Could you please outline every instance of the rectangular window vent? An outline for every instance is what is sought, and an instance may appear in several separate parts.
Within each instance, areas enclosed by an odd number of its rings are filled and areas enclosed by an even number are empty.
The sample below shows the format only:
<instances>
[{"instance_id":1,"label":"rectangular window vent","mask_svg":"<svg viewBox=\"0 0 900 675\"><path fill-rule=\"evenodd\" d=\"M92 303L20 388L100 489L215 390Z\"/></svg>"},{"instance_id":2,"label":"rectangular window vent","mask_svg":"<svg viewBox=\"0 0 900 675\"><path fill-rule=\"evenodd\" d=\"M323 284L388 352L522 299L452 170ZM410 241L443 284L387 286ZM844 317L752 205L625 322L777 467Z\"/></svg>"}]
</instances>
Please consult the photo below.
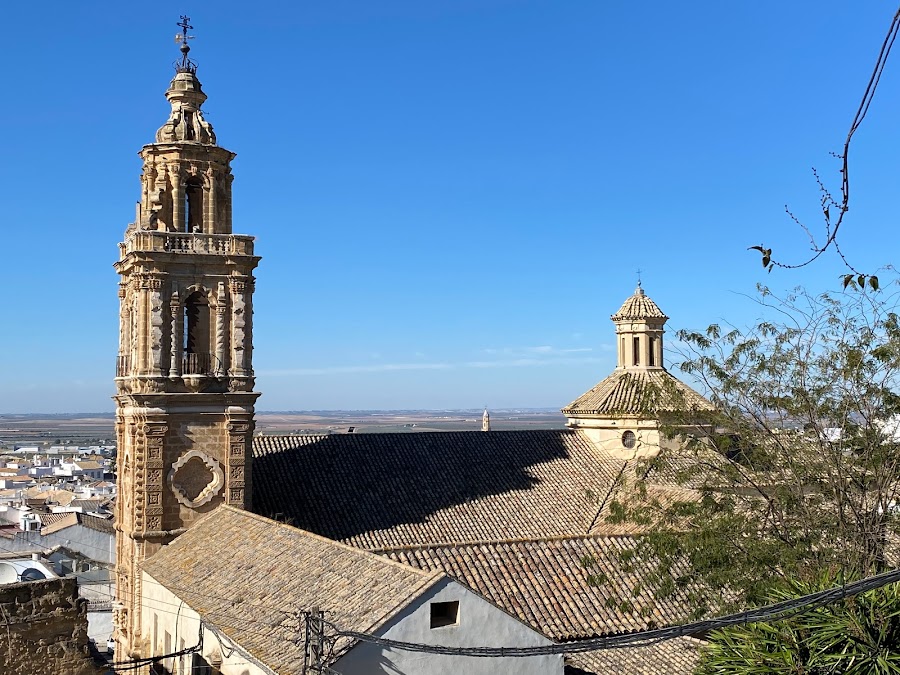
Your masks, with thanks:
<instances>
[{"instance_id":1,"label":"rectangular window vent","mask_svg":"<svg viewBox=\"0 0 900 675\"><path fill-rule=\"evenodd\" d=\"M448 602L439 602L431 603L430 608L430 625L431 629L458 624L458 619L459 601L450 601Z\"/></svg>"}]
</instances>

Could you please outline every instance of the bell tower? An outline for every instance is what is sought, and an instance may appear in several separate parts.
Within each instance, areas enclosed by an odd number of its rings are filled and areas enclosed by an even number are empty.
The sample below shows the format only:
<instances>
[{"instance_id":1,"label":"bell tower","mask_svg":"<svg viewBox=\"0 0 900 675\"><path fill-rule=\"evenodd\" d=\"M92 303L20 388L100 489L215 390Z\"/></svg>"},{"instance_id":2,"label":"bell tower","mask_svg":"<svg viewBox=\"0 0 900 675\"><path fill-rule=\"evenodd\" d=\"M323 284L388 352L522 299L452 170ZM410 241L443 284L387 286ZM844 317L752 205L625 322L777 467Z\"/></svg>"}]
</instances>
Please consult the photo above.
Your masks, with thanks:
<instances>
[{"instance_id":1,"label":"bell tower","mask_svg":"<svg viewBox=\"0 0 900 675\"><path fill-rule=\"evenodd\" d=\"M198 517L222 504L250 507L251 451L255 399L252 359L252 318L253 270L258 264L253 237L232 233L232 177L230 164L235 154L219 146L212 128L200 109L207 98L196 75L196 65L189 57L188 17L181 17L180 53L175 76L165 94L172 108L168 119L156 134L155 142L142 147L141 197L134 222L127 227L115 267L119 275L120 327L116 373L118 497L116 507L117 557L116 654L122 658L141 654L141 562L188 528Z\"/></svg>"}]
</instances>

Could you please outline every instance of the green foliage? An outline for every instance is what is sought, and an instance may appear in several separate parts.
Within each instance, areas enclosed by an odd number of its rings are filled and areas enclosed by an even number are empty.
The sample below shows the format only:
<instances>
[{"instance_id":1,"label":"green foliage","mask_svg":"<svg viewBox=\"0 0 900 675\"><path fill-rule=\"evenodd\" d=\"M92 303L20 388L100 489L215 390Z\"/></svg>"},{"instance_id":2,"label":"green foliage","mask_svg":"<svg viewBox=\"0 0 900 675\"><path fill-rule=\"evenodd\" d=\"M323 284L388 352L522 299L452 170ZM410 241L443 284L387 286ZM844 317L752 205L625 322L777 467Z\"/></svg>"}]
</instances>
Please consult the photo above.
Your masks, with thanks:
<instances>
[{"instance_id":1,"label":"green foliage","mask_svg":"<svg viewBox=\"0 0 900 675\"><path fill-rule=\"evenodd\" d=\"M866 288L838 295L812 296L800 290L783 299L760 287L760 301L770 318L745 331L715 325L702 332L681 332L678 337L687 348L681 369L703 383L718 412L701 416L684 404L666 415L664 431L674 446L629 473L629 485L607 511L610 522L639 524L646 531L624 562L658 597L687 597L693 617L762 603L785 579L816 580L823 570L839 569L851 576L863 576L885 569L889 542L899 534L896 513L900 483L900 444L896 441L900 411L900 322L896 296Z\"/></svg>"},{"instance_id":2,"label":"green foliage","mask_svg":"<svg viewBox=\"0 0 900 675\"><path fill-rule=\"evenodd\" d=\"M709 637L709 644L703 651L696 675L790 675L900 675L900 584L892 584L785 620L771 623L760 622L714 631ZM840 584L833 576L824 574L815 582L791 582L780 584L769 593L768 602L777 602L827 589Z\"/></svg>"}]
</instances>

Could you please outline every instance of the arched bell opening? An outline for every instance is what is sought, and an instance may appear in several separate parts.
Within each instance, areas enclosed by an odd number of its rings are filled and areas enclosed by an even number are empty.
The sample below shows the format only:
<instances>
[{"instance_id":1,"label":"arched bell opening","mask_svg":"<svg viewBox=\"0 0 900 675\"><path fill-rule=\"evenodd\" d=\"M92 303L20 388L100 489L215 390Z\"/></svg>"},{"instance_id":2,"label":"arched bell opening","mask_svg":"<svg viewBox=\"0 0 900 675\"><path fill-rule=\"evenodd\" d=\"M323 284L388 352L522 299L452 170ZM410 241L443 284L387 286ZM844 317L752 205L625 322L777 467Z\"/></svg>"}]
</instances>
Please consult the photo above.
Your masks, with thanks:
<instances>
[{"instance_id":1,"label":"arched bell opening","mask_svg":"<svg viewBox=\"0 0 900 675\"><path fill-rule=\"evenodd\" d=\"M186 181L184 188L184 224L183 231L188 232L199 233L203 231L204 224L203 215L204 190L202 179L198 178L191 178Z\"/></svg>"},{"instance_id":2,"label":"arched bell opening","mask_svg":"<svg viewBox=\"0 0 900 675\"><path fill-rule=\"evenodd\" d=\"M184 309L183 362L182 373L186 375L195 374L210 374L212 369L211 346L211 315L209 302L205 294L200 291L195 291L184 301Z\"/></svg>"}]
</instances>

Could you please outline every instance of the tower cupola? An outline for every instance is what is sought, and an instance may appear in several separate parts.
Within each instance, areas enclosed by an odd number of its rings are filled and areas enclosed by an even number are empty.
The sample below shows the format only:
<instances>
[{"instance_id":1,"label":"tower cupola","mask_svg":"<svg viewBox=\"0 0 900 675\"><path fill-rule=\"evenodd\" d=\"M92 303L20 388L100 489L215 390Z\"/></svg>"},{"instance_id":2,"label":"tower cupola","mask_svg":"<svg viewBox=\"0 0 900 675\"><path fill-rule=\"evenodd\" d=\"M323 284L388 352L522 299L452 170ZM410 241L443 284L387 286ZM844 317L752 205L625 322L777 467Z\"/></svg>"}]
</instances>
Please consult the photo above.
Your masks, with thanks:
<instances>
[{"instance_id":1,"label":"tower cupola","mask_svg":"<svg viewBox=\"0 0 900 675\"><path fill-rule=\"evenodd\" d=\"M640 456L653 456L659 452L663 441L659 421L674 411L700 413L713 410L712 406L705 398L669 373L663 365L663 328L668 318L646 294L639 282L635 291L610 318L615 326L618 351L617 367L610 375L561 410L567 418L567 426L581 430L588 438L613 456L629 459Z\"/></svg>"},{"instance_id":2,"label":"tower cupola","mask_svg":"<svg viewBox=\"0 0 900 675\"><path fill-rule=\"evenodd\" d=\"M643 370L664 368L663 357L663 343L664 325L668 318L660 309L653 300L648 297L639 282L634 294L627 298L619 310L610 317L616 327L618 351L617 368L631 370L638 369Z\"/></svg>"},{"instance_id":3,"label":"tower cupola","mask_svg":"<svg viewBox=\"0 0 900 675\"><path fill-rule=\"evenodd\" d=\"M196 70L179 69L165 94L172 108L169 118L156 134L156 143L191 142L216 146L216 137L211 124L203 116L201 107L207 98L196 75Z\"/></svg>"}]
</instances>

